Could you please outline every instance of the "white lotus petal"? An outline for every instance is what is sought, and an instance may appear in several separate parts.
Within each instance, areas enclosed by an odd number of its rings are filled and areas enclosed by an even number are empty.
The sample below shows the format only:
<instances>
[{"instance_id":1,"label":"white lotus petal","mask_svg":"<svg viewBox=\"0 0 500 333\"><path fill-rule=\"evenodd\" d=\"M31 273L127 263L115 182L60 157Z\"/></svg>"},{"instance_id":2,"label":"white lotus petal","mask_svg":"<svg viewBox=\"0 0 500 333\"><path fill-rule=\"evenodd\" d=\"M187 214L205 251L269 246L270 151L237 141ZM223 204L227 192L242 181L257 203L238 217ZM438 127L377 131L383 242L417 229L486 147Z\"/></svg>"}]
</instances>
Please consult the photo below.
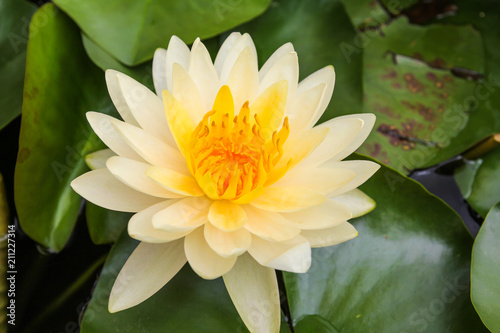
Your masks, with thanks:
<instances>
[{"instance_id":1,"label":"white lotus petal","mask_svg":"<svg viewBox=\"0 0 500 333\"><path fill-rule=\"evenodd\" d=\"M176 63L180 64L183 68L187 70L189 68L190 50L183 41L176 36L172 36L169 43L167 50L166 59L166 75L165 73L166 80L166 84L167 90L172 91L172 72L173 64ZM158 96L162 98L162 91L157 91Z\"/></svg>"},{"instance_id":2,"label":"white lotus petal","mask_svg":"<svg viewBox=\"0 0 500 333\"><path fill-rule=\"evenodd\" d=\"M133 215L128 224L128 232L131 237L140 241L151 243L163 243L172 241L178 239L186 235L191 231L179 232L175 233L167 232L154 228L152 224L152 217L158 212L177 202L177 200L167 200L149 207Z\"/></svg>"},{"instance_id":3,"label":"white lotus petal","mask_svg":"<svg viewBox=\"0 0 500 333\"><path fill-rule=\"evenodd\" d=\"M127 185L136 190L149 195L162 198L180 198L184 196L170 191L161 186L146 175L148 168L152 165L117 156L116 156L109 159L106 164L109 171L118 179Z\"/></svg>"},{"instance_id":4,"label":"white lotus petal","mask_svg":"<svg viewBox=\"0 0 500 333\"><path fill-rule=\"evenodd\" d=\"M297 88L299 71L297 54L294 52L290 52L284 56L279 59L269 70L260 82L259 89L259 95L263 92L274 83L284 80L288 81L288 101L290 101L292 96L296 95L296 90Z\"/></svg>"},{"instance_id":5,"label":"white lotus petal","mask_svg":"<svg viewBox=\"0 0 500 333\"><path fill-rule=\"evenodd\" d=\"M159 244L140 243L128 259L118 275L111 291L109 302L109 312L113 313L119 311L127 309L140 303L152 296L176 275L186 262L183 246L183 239L167 243Z\"/></svg>"},{"instance_id":6,"label":"white lotus petal","mask_svg":"<svg viewBox=\"0 0 500 333\"><path fill-rule=\"evenodd\" d=\"M380 167L380 165L374 162L370 161L352 160L354 161L342 161L338 162L334 161L330 161L322 164L321 167L334 168L342 168L349 169L355 172L357 174L353 179L343 186L332 192L327 195L329 197L334 197L352 190L358 187L370 178Z\"/></svg>"},{"instance_id":7,"label":"white lotus petal","mask_svg":"<svg viewBox=\"0 0 500 333\"><path fill-rule=\"evenodd\" d=\"M118 80L116 75L121 73L115 70L109 69L105 71L105 77L108 90L110 96L112 100L115 107L124 121L130 124L135 126L139 126L138 122L137 122L127 104L124 98L119 85Z\"/></svg>"},{"instance_id":8,"label":"white lotus petal","mask_svg":"<svg viewBox=\"0 0 500 333\"><path fill-rule=\"evenodd\" d=\"M169 232L183 232L192 230L208 222L208 211L211 201L206 198L200 197L193 197L180 200L155 214L152 221L153 227Z\"/></svg>"},{"instance_id":9,"label":"white lotus petal","mask_svg":"<svg viewBox=\"0 0 500 333\"><path fill-rule=\"evenodd\" d=\"M208 51L198 37L194 42L192 46L189 62L189 68L188 72L198 88L198 90L206 112L210 111L220 86L219 79L212 62Z\"/></svg>"},{"instance_id":10,"label":"white lotus petal","mask_svg":"<svg viewBox=\"0 0 500 333\"><path fill-rule=\"evenodd\" d=\"M145 160L131 148L128 145L112 126L111 122L116 120L116 119L105 114L96 112L87 112L86 115L87 119L93 130L96 134L103 142L106 146L110 148L113 152L121 156L132 159L140 161L144 161Z\"/></svg>"},{"instance_id":11,"label":"white lotus petal","mask_svg":"<svg viewBox=\"0 0 500 333\"><path fill-rule=\"evenodd\" d=\"M204 235L203 228L198 228L185 237L185 253L188 261L193 270L200 276L205 279L215 279L229 272L236 262L237 257L224 258L220 256L210 248L205 239Z\"/></svg>"},{"instance_id":12,"label":"white lotus petal","mask_svg":"<svg viewBox=\"0 0 500 333\"><path fill-rule=\"evenodd\" d=\"M346 206L352 213L353 218L361 216L366 214L374 209L377 203L371 198L360 190L358 189L354 189L350 191L334 197L332 199L333 201L338 202Z\"/></svg>"},{"instance_id":13,"label":"white lotus petal","mask_svg":"<svg viewBox=\"0 0 500 333\"><path fill-rule=\"evenodd\" d=\"M215 251L219 255L223 257L229 257L238 256L244 253L250 246L252 237L249 231L242 229L230 232L223 231L209 223L204 225L204 235L207 242L211 249Z\"/></svg>"},{"instance_id":14,"label":"white lotus petal","mask_svg":"<svg viewBox=\"0 0 500 333\"><path fill-rule=\"evenodd\" d=\"M290 212L299 210L318 205L322 203L327 199L324 196L305 187L284 187L272 186L264 189L262 194L250 203L253 206L266 211L283 212Z\"/></svg>"},{"instance_id":15,"label":"white lotus petal","mask_svg":"<svg viewBox=\"0 0 500 333\"><path fill-rule=\"evenodd\" d=\"M241 36L241 33L237 32L233 32L227 37L221 46L217 54L216 58L214 62L214 67L215 69L220 78L220 76L222 69L224 63L226 59L228 54Z\"/></svg>"},{"instance_id":16,"label":"white lotus petal","mask_svg":"<svg viewBox=\"0 0 500 333\"><path fill-rule=\"evenodd\" d=\"M299 83L297 90L297 95L301 94L311 89L316 86L326 84L326 87L319 106L314 114L311 119L307 126L310 128L314 126L323 114L329 103L331 99L333 92L335 84L335 72L333 66L327 66L310 75Z\"/></svg>"},{"instance_id":17,"label":"white lotus petal","mask_svg":"<svg viewBox=\"0 0 500 333\"><path fill-rule=\"evenodd\" d=\"M290 43L285 43L285 44L278 48L268 59L261 68L259 72L259 81L263 81L261 80L266 76L268 72L282 57L295 51L293 45Z\"/></svg>"},{"instance_id":18,"label":"white lotus petal","mask_svg":"<svg viewBox=\"0 0 500 333\"><path fill-rule=\"evenodd\" d=\"M292 187L303 187L318 193L326 195L345 185L355 178L356 175L354 171L346 168L330 168L304 167L299 166L285 173L285 176L275 183L275 186Z\"/></svg>"},{"instance_id":19,"label":"white lotus petal","mask_svg":"<svg viewBox=\"0 0 500 333\"><path fill-rule=\"evenodd\" d=\"M256 98L259 86L257 58L249 47L248 47L242 51L235 62L233 67L226 82L221 82L228 85L234 98L235 110L238 112L243 104L248 101L252 101Z\"/></svg>"},{"instance_id":20,"label":"white lotus petal","mask_svg":"<svg viewBox=\"0 0 500 333\"><path fill-rule=\"evenodd\" d=\"M228 53L225 59L221 69L220 76L219 75L221 84L226 84L226 83L235 64L240 55L245 49L250 48L252 54L257 58L257 54L255 46L249 34L245 33L236 41L231 49Z\"/></svg>"},{"instance_id":21,"label":"white lotus petal","mask_svg":"<svg viewBox=\"0 0 500 333\"><path fill-rule=\"evenodd\" d=\"M279 331L281 314L280 309L279 291L276 276L273 269L261 266L248 254L244 254L238 258L236 263L231 271L223 276L224 282L231 299L244 323L250 332L267 333L275 333Z\"/></svg>"},{"instance_id":22,"label":"white lotus petal","mask_svg":"<svg viewBox=\"0 0 500 333\"><path fill-rule=\"evenodd\" d=\"M163 199L147 195L137 191L129 187L120 181L115 177L106 169L98 169L86 173L75 179L70 183L73 190L89 201L99 206L112 210L127 212L136 212L144 209L165 199Z\"/></svg>"},{"instance_id":23,"label":"white lotus petal","mask_svg":"<svg viewBox=\"0 0 500 333\"><path fill-rule=\"evenodd\" d=\"M172 94L178 102L180 102L189 115L194 124L198 124L206 112L205 107L201 98L198 88L186 70L180 64L173 64L173 81Z\"/></svg>"},{"instance_id":24,"label":"white lotus petal","mask_svg":"<svg viewBox=\"0 0 500 333\"><path fill-rule=\"evenodd\" d=\"M314 87L300 94L292 96L292 100L288 103L285 115L289 117L291 131L291 135L298 133L312 127L308 125L312 122L315 115L318 111L321 105L321 103L327 87L326 84L319 84Z\"/></svg>"},{"instance_id":25,"label":"white lotus petal","mask_svg":"<svg viewBox=\"0 0 500 333\"><path fill-rule=\"evenodd\" d=\"M313 248L318 247L323 247L335 245L346 241L355 238L358 234L355 228L348 222L344 222L336 226L326 229L310 230L302 230L301 235L307 239Z\"/></svg>"},{"instance_id":26,"label":"white lotus petal","mask_svg":"<svg viewBox=\"0 0 500 333\"><path fill-rule=\"evenodd\" d=\"M328 128L329 130L327 135L323 141L318 146L307 158L302 161L301 165L318 165L330 159L334 156L338 154L350 145L363 126L363 120L354 117L344 118L338 117L317 126L319 128Z\"/></svg>"},{"instance_id":27,"label":"white lotus petal","mask_svg":"<svg viewBox=\"0 0 500 333\"><path fill-rule=\"evenodd\" d=\"M179 150L167 144L143 130L139 128L114 119L115 120L111 120L113 127L130 147L145 160L151 164L173 170L182 173L189 174L185 160Z\"/></svg>"},{"instance_id":28,"label":"white lotus petal","mask_svg":"<svg viewBox=\"0 0 500 333\"><path fill-rule=\"evenodd\" d=\"M167 89L167 67L166 69L167 61L167 51L161 48L155 49L152 65L153 82L157 96L162 97L162 91Z\"/></svg>"},{"instance_id":29,"label":"white lotus petal","mask_svg":"<svg viewBox=\"0 0 500 333\"><path fill-rule=\"evenodd\" d=\"M370 133L375 123L376 118L374 114L367 113L365 114L358 114L343 116L339 118L355 117L363 120L363 126L356 136L347 147L346 147L340 152L331 158L331 159L339 161L350 155L352 153L364 142Z\"/></svg>"},{"instance_id":30,"label":"white lotus petal","mask_svg":"<svg viewBox=\"0 0 500 333\"><path fill-rule=\"evenodd\" d=\"M295 225L286 220L280 213L264 211L249 205L243 206L248 218L248 220L244 227L245 229L258 236L264 239L272 241L285 241L296 237L300 233L300 229Z\"/></svg>"},{"instance_id":31,"label":"white lotus petal","mask_svg":"<svg viewBox=\"0 0 500 333\"><path fill-rule=\"evenodd\" d=\"M299 228L308 230L323 229L335 226L346 221L352 217L351 210L344 204L331 200L326 200L323 204L296 212L286 213L280 213L284 218L293 223Z\"/></svg>"},{"instance_id":32,"label":"white lotus petal","mask_svg":"<svg viewBox=\"0 0 500 333\"><path fill-rule=\"evenodd\" d=\"M175 142L168 126L162 100L155 94L143 85L126 75L121 73L116 74L123 97L129 109L141 127L147 132L160 139L161 139L171 146L175 146Z\"/></svg>"},{"instance_id":33,"label":"white lotus petal","mask_svg":"<svg viewBox=\"0 0 500 333\"><path fill-rule=\"evenodd\" d=\"M116 154L110 149L103 149L89 154L85 156L85 161L88 167L92 170L104 168L106 167L106 161L111 157L116 156Z\"/></svg>"},{"instance_id":34,"label":"white lotus petal","mask_svg":"<svg viewBox=\"0 0 500 333\"><path fill-rule=\"evenodd\" d=\"M299 236L291 240L280 242L273 242L264 240L256 236L252 236L252 243L248 251L253 258L262 265L280 270L298 273L303 273L307 271L311 264L311 248L308 240L301 236Z\"/></svg>"}]
</instances>

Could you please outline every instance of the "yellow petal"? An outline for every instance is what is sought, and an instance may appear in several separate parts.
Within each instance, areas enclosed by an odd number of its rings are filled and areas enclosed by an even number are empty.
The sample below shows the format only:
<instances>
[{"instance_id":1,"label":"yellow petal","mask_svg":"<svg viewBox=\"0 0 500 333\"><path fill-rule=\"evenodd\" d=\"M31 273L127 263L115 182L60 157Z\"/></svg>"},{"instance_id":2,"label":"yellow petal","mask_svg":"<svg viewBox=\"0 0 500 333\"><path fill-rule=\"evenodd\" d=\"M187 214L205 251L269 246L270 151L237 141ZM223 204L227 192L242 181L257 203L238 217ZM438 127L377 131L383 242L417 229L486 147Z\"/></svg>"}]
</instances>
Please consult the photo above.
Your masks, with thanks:
<instances>
[{"instance_id":1,"label":"yellow petal","mask_svg":"<svg viewBox=\"0 0 500 333\"><path fill-rule=\"evenodd\" d=\"M281 187L273 186L265 189L261 195L250 203L251 205L266 211L283 212L290 212L299 210L318 205L322 203L326 200L325 196L318 193L302 187Z\"/></svg>"},{"instance_id":2,"label":"yellow petal","mask_svg":"<svg viewBox=\"0 0 500 333\"><path fill-rule=\"evenodd\" d=\"M245 252L250 246L252 238L250 232L243 228L235 231L229 232L223 231L215 227L212 224L208 223L204 225L204 235L207 242L211 249L213 250L222 257L231 257L238 256Z\"/></svg>"},{"instance_id":3,"label":"yellow petal","mask_svg":"<svg viewBox=\"0 0 500 333\"><path fill-rule=\"evenodd\" d=\"M188 113L182 105L174 97L168 90L163 90L163 99L164 105L169 127L173 135L178 147L182 153L186 156L186 149L190 140L192 134L194 130L194 124Z\"/></svg>"},{"instance_id":4,"label":"yellow petal","mask_svg":"<svg viewBox=\"0 0 500 333\"><path fill-rule=\"evenodd\" d=\"M164 188L172 192L185 196L203 196L204 194L203 190L199 187L195 179L191 176L179 173L169 169L154 166L150 166L146 172L146 176L153 180L158 184Z\"/></svg>"},{"instance_id":5,"label":"yellow petal","mask_svg":"<svg viewBox=\"0 0 500 333\"><path fill-rule=\"evenodd\" d=\"M313 120L314 116L318 111L327 87L327 84L318 84L318 85L306 91L299 95L293 96L291 101L288 104L286 114L289 118L291 131L293 133L299 133L304 130L311 128L309 125Z\"/></svg>"},{"instance_id":6,"label":"yellow petal","mask_svg":"<svg viewBox=\"0 0 500 333\"><path fill-rule=\"evenodd\" d=\"M231 48L225 57L224 61L220 69L220 78L222 84L226 84L229 76L238 58L245 49L249 48L252 52L255 58L257 58L257 54L255 46L252 39L248 33L245 33L236 40ZM216 58L216 64L215 62L216 70L220 63L220 60Z\"/></svg>"},{"instance_id":7,"label":"yellow petal","mask_svg":"<svg viewBox=\"0 0 500 333\"><path fill-rule=\"evenodd\" d=\"M234 97L234 105L238 111L244 103L248 101L253 101L257 95L259 83L257 58L250 47L246 47L239 55L228 77L226 82L221 81L229 86Z\"/></svg>"},{"instance_id":8,"label":"yellow petal","mask_svg":"<svg viewBox=\"0 0 500 333\"><path fill-rule=\"evenodd\" d=\"M273 269L261 266L248 254L244 254L238 258L236 263L231 271L223 276L224 282L231 299L244 323L250 332L267 333L275 333L279 331L280 327L280 306L279 293L276 275Z\"/></svg>"},{"instance_id":9,"label":"yellow petal","mask_svg":"<svg viewBox=\"0 0 500 333\"><path fill-rule=\"evenodd\" d=\"M188 198L179 200L153 215L152 221L153 227L159 229L169 232L183 232L192 230L204 224L208 221L207 216L210 203L208 199L201 197L196 197L192 198Z\"/></svg>"},{"instance_id":10,"label":"yellow petal","mask_svg":"<svg viewBox=\"0 0 500 333\"><path fill-rule=\"evenodd\" d=\"M264 239L274 241L285 241L296 237L300 232L299 228L285 219L281 214L274 212L264 211L246 204L244 208L246 215L247 213L248 220L245 225L245 229L258 236Z\"/></svg>"},{"instance_id":11,"label":"yellow petal","mask_svg":"<svg viewBox=\"0 0 500 333\"><path fill-rule=\"evenodd\" d=\"M335 245L346 241L355 238L358 234L357 230L348 222L345 222L330 228L325 229L311 230L304 230L301 232L301 236L305 237L313 248L319 247L323 247Z\"/></svg>"},{"instance_id":12,"label":"yellow petal","mask_svg":"<svg viewBox=\"0 0 500 333\"><path fill-rule=\"evenodd\" d=\"M307 239L301 236L297 236L296 238L282 242L273 242L264 240L256 236L253 236L251 246L248 251L256 261L262 265L276 269L297 273L303 273L307 271L311 264L311 248Z\"/></svg>"},{"instance_id":13,"label":"yellow petal","mask_svg":"<svg viewBox=\"0 0 500 333\"><path fill-rule=\"evenodd\" d=\"M112 313L130 308L144 301L153 295L175 276L179 270L183 267L186 262L183 246L183 239L167 243L159 244L140 243L128 259L115 280L110 296L108 311Z\"/></svg>"},{"instance_id":14,"label":"yellow petal","mask_svg":"<svg viewBox=\"0 0 500 333\"><path fill-rule=\"evenodd\" d=\"M185 69L179 64L173 64L173 87L172 93L176 100L182 105L189 115L191 119L195 124L201 120L206 112L202 101L199 94L198 88Z\"/></svg>"},{"instance_id":15,"label":"yellow petal","mask_svg":"<svg viewBox=\"0 0 500 333\"><path fill-rule=\"evenodd\" d=\"M211 204L210 209L208 215L208 219L211 224L223 231L235 231L243 227L247 221L247 217L244 210L238 205L226 200L216 200Z\"/></svg>"},{"instance_id":16,"label":"yellow petal","mask_svg":"<svg viewBox=\"0 0 500 333\"><path fill-rule=\"evenodd\" d=\"M358 189L354 189L350 191L334 197L331 199L334 201L342 204L346 206L352 213L353 218L361 216L366 214L374 209L377 203L371 198L360 190Z\"/></svg>"},{"instance_id":17,"label":"yellow petal","mask_svg":"<svg viewBox=\"0 0 500 333\"><path fill-rule=\"evenodd\" d=\"M133 215L128 224L128 232L131 237L137 240L149 243L163 243L172 241L178 239L186 235L191 231L178 232L172 233L154 228L152 222L153 216L160 211L165 209L176 202L178 200L168 200L149 207Z\"/></svg>"},{"instance_id":18,"label":"yellow petal","mask_svg":"<svg viewBox=\"0 0 500 333\"><path fill-rule=\"evenodd\" d=\"M257 114L263 133L264 139L269 139L274 131L276 130L282 125L287 101L288 81L283 80L273 84L261 94L257 98L250 106L250 109L253 114Z\"/></svg>"},{"instance_id":19,"label":"yellow petal","mask_svg":"<svg viewBox=\"0 0 500 333\"><path fill-rule=\"evenodd\" d=\"M204 235L203 228L198 228L185 237L185 253L188 261L193 270L200 276L205 279L215 279L229 272L236 262L236 257L225 258L220 256L210 248L205 239Z\"/></svg>"},{"instance_id":20,"label":"yellow petal","mask_svg":"<svg viewBox=\"0 0 500 333\"><path fill-rule=\"evenodd\" d=\"M267 72L261 80L259 86L259 94L263 93L267 89L272 85L279 81L286 80L288 83L288 94L289 98L286 99L290 100L293 95L295 95L297 87L299 73L298 58L296 52L292 51L279 58L272 66Z\"/></svg>"},{"instance_id":21,"label":"yellow petal","mask_svg":"<svg viewBox=\"0 0 500 333\"><path fill-rule=\"evenodd\" d=\"M190 50L182 40L176 36L172 36L169 42L168 47L166 51L165 60L166 63L165 70L166 90L173 91L172 76L173 65L176 63L180 64L184 69L188 69L189 67ZM163 89L165 89L162 85L160 91L157 90L157 95L162 96Z\"/></svg>"},{"instance_id":22,"label":"yellow petal","mask_svg":"<svg viewBox=\"0 0 500 333\"><path fill-rule=\"evenodd\" d=\"M280 213L283 217L301 229L323 229L335 226L348 220L352 216L351 211L348 207L341 203L331 200L326 200L323 204L295 212L285 213Z\"/></svg>"}]
</instances>

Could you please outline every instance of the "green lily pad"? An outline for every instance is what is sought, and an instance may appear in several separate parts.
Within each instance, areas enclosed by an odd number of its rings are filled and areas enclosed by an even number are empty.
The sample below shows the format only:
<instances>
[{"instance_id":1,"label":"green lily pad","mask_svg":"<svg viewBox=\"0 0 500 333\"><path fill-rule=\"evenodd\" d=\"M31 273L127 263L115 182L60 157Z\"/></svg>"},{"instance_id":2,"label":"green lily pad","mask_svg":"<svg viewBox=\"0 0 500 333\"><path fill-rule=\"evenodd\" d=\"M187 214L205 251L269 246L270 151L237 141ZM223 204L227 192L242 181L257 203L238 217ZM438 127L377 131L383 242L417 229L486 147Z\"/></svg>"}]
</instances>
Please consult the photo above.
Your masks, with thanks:
<instances>
[{"instance_id":1,"label":"green lily pad","mask_svg":"<svg viewBox=\"0 0 500 333\"><path fill-rule=\"evenodd\" d=\"M73 18L87 36L119 61L129 66L133 66L151 59L156 48L161 47L166 47L171 36L175 34L187 43L191 43L198 37L203 39L215 36L255 17L260 14L268 7L270 0L215 0L168 0L151 2L147 0L114 0L108 1L92 0L88 1L68 0L55 0L56 5Z\"/></svg>"},{"instance_id":2,"label":"green lily pad","mask_svg":"<svg viewBox=\"0 0 500 333\"><path fill-rule=\"evenodd\" d=\"M373 0L341 0L344 5L347 12L353 24L357 28L362 29L371 27L375 27L387 22L389 19L389 15L384 9L379 1Z\"/></svg>"},{"instance_id":3,"label":"green lily pad","mask_svg":"<svg viewBox=\"0 0 500 333\"><path fill-rule=\"evenodd\" d=\"M483 162L479 168L471 188L471 192L467 200L470 204L481 216L485 217L488 212L500 199L500 148L499 146L482 157Z\"/></svg>"},{"instance_id":4,"label":"green lily pad","mask_svg":"<svg viewBox=\"0 0 500 333\"><path fill-rule=\"evenodd\" d=\"M86 202L85 212L89 233L92 240L95 244L106 244L115 242L126 227L132 215L133 214L108 210L91 203L92 202Z\"/></svg>"},{"instance_id":5,"label":"green lily pad","mask_svg":"<svg viewBox=\"0 0 500 333\"><path fill-rule=\"evenodd\" d=\"M470 255L472 246L472 240L458 215L439 199L429 193L418 183L387 167L383 166L361 189L377 201L377 207L367 215L352 221L359 232L358 238L336 246L314 249L313 254L313 264L306 274L284 273L289 303L294 321L300 321L304 316L318 315L327 320L341 332L487 332L470 302L469 292Z\"/></svg>"},{"instance_id":6,"label":"green lily pad","mask_svg":"<svg viewBox=\"0 0 500 333\"><path fill-rule=\"evenodd\" d=\"M89 305L86 310L83 320L81 329L81 333L91 333L96 332L105 333L118 332L122 333L133 332L167 332L171 333L200 332L248 332L232 303L221 278L209 281L201 278L192 271L188 264L164 287L149 299L134 307L114 314L108 313L108 301L110 292L115 279L128 257L139 243L131 239L125 231L114 245L105 264ZM290 332L286 323L282 322L280 333Z\"/></svg>"},{"instance_id":7,"label":"green lily pad","mask_svg":"<svg viewBox=\"0 0 500 333\"><path fill-rule=\"evenodd\" d=\"M21 113L24 76L25 71L26 49L28 42L28 28L31 18L37 7L34 5L25 1L15 0L4 0L0 2L0 48L2 51L0 54L0 130ZM42 21L33 23L39 25Z\"/></svg>"},{"instance_id":8,"label":"green lily pad","mask_svg":"<svg viewBox=\"0 0 500 333\"><path fill-rule=\"evenodd\" d=\"M15 173L15 202L21 227L32 239L55 251L60 251L66 243L76 221L82 198L70 188L70 182L76 177L88 170L84 160L86 154L104 146L91 129L85 117L86 111L93 110L109 113L114 109L107 93L103 72L92 64L86 55L82 45L79 29L67 16L50 3L40 8L35 14L31 25L24 94L24 99L18 155ZM44 19L46 24L39 27L34 23Z\"/></svg>"},{"instance_id":9,"label":"green lily pad","mask_svg":"<svg viewBox=\"0 0 500 333\"><path fill-rule=\"evenodd\" d=\"M338 333L338 331L326 320L320 316L314 315L310 315L302 318L294 327L294 333L308 333L312 332L317 333Z\"/></svg>"},{"instance_id":10,"label":"green lily pad","mask_svg":"<svg viewBox=\"0 0 500 333\"><path fill-rule=\"evenodd\" d=\"M500 286L498 282L500 274L500 245L499 241L500 235L500 203L492 208L488 214L479 232L475 241L472 253L471 278L471 299L477 311L483 322L491 332L496 332L500 331L500 318L498 314L500 311Z\"/></svg>"},{"instance_id":11,"label":"green lily pad","mask_svg":"<svg viewBox=\"0 0 500 333\"><path fill-rule=\"evenodd\" d=\"M337 0L324 1L320 0L303 1L299 0L273 1L273 5L261 16L245 25L238 27L238 31L247 32L251 35L257 48L260 67L277 48L288 42L292 43L298 55L301 80L314 72L328 65L334 65L336 73L336 84L332 99L320 122L326 121L340 114L360 113L362 110L361 53L345 54L342 48L355 40L356 33L349 19L341 2Z\"/></svg>"},{"instance_id":12,"label":"green lily pad","mask_svg":"<svg viewBox=\"0 0 500 333\"><path fill-rule=\"evenodd\" d=\"M483 160L481 159L474 160L465 160L463 165L456 169L454 175L455 180L458 186L463 197L466 199L470 196L472 189L473 184L478 170L482 164Z\"/></svg>"}]
</instances>

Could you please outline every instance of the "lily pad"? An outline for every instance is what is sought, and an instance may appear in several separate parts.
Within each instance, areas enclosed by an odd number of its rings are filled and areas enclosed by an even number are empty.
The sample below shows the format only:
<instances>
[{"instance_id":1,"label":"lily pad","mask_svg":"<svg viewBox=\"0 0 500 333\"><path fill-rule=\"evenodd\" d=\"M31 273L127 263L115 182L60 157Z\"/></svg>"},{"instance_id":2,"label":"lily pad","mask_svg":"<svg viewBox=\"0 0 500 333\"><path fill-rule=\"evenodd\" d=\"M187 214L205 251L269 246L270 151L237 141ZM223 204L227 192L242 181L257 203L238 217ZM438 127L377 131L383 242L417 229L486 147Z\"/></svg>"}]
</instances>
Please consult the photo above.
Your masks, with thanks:
<instances>
[{"instance_id":1,"label":"lily pad","mask_svg":"<svg viewBox=\"0 0 500 333\"><path fill-rule=\"evenodd\" d=\"M133 66L151 59L156 48L161 47L166 47L171 36L175 34L187 43L191 43L198 37L203 39L215 36L255 17L260 14L268 7L270 0L187 0L166 0L160 1L138 0L112 0L108 1L92 0L88 1L68 0L55 0L56 5L72 17L86 35L110 54L126 65Z\"/></svg>"},{"instance_id":2,"label":"lily pad","mask_svg":"<svg viewBox=\"0 0 500 333\"><path fill-rule=\"evenodd\" d=\"M346 10L354 26L359 29L371 28L376 27L388 21L390 17L384 8L379 1L375 0L342 0Z\"/></svg>"},{"instance_id":3,"label":"lily pad","mask_svg":"<svg viewBox=\"0 0 500 333\"><path fill-rule=\"evenodd\" d=\"M341 245L313 250L313 264L306 274L285 273L284 276L292 317L296 323L308 315L318 315L327 320L341 332L487 332L475 311L469 297L471 238L458 215L439 199L428 192L418 183L387 167L383 167L361 188L377 202L376 209L365 216L352 221L359 233L358 237Z\"/></svg>"},{"instance_id":4,"label":"lily pad","mask_svg":"<svg viewBox=\"0 0 500 333\"><path fill-rule=\"evenodd\" d=\"M470 204L481 216L485 217L488 212L500 199L500 147L498 147L493 150L482 157L483 162L479 168L471 188L471 192L467 200Z\"/></svg>"},{"instance_id":5,"label":"lily pad","mask_svg":"<svg viewBox=\"0 0 500 333\"><path fill-rule=\"evenodd\" d=\"M96 245L111 243L115 242L126 227L132 215L133 214L128 213L113 211L100 207L89 202L86 202L85 212L89 233L92 240Z\"/></svg>"},{"instance_id":6,"label":"lily pad","mask_svg":"<svg viewBox=\"0 0 500 333\"><path fill-rule=\"evenodd\" d=\"M472 253L471 282L471 299L477 311L483 322L491 332L496 332L500 331L500 318L498 314L500 311L500 305L499 301L500 295L500 286L498 282L500 274L500 258L497 253L500 253L500 244L498 241L500 237L500 203L492 208L488 214L481 228L475 241Z\"/></svg>"},{"instance_id":7,"label":"lily pad","mask_svg":"<svg viewBox=\"0 0 500 333\"><path fill-rule=\"evenodd\" d=\"M464 199L466 199L470 196L472 189L473 184L478 170L482 164L483 160L481 159L474 160L464 160L464 165L463 165L455 170L454 177L457 184Z\"/></svg>"},{"instance_id":8,"label":"lily pad","mask_svg":"<svg viewBox=\"0 0 500 333\"><path fill-rule=\"evenodd\" d=\"M235 309L227 292L222 279L208 281L201 278L192 271L188 264L164 287L154 295L139 305L123 311L112 314L108 312L108 302L110 291L115 279L128 257L135 248L139 242L131 239L125 231L114 245L105 264L89 305L84 316L81 329L81 333L91 333L96 332L105 333L118 332L122 333L133 332L167 332L171 333L198 332L248 332ZM282 322L281 327L281 333L290 332L286 323Z\"/></svg>"},{"instance_id":9,"label":"lily pad","mask_svg":"<svg viewBox=\"0 0 500 333\"><path fill-rule=\"evenodd\" d=\"M102 143L91 129L85 117L86 111L93 110L109 113L114 109L108 96L105 84L104 73L88 59L83 48L78 27L63 13L50 3L40 8L35 14L31 25L24 95L23 113L21 127L18 156L15 173L15 202L20 223L23 231L36 241L54 251L60 251L66 243L76 221L82 198L68 186L73 179L88 170L84 160L86 154L103 147ZM42 18L47 23L42 26L35 25Z\"/></svg>"},{"instance_id":10,"label":"lily pad","mask_svg":"<svg viewBox=\"0 0 500 333\"><path fill-rule=\"evenodd\" d=\"M2 0L0 3L0 48L2 51L0 54L0 130L21 113L23 88L26 56L26 49L28 42L28 29L31 18L37 7L34 5L25 1L15 0ZM36 21L34 25L40 25L42 21Z\"/></svg>"}]
</instances>

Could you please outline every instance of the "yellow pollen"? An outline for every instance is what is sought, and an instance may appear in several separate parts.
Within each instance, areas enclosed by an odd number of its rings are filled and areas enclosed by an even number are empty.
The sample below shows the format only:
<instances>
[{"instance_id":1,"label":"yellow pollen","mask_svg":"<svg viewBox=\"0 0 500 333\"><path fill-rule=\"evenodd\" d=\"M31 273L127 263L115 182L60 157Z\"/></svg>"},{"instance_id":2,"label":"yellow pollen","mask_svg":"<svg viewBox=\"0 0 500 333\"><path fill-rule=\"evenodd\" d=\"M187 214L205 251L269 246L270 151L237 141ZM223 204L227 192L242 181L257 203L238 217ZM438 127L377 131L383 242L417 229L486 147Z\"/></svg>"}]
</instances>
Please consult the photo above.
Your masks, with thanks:
<instances>
[{"instance_id":1,"label":"yellow pollen","mask_svg":"<svg viewBox=\"0 0 500 333\"><path fill-rule=\"evenodd\" d=\"M220 89L214 104L214 109L206 114L191 135L188 152L189 168L200 186L211 199L238 200L244 204L247 198L258 195L263 189L268 179L283 155L283 144L287 140L290 130L287 117L285 117L281 130L272 132L272 137L266 140L262 135L265 131L257 114L252 115L247 101L242 107L238 115L234 116L234 104L229 88L225 86ZM233 122L228 121L233 118Z\"/></svg>"}]
</instances>

